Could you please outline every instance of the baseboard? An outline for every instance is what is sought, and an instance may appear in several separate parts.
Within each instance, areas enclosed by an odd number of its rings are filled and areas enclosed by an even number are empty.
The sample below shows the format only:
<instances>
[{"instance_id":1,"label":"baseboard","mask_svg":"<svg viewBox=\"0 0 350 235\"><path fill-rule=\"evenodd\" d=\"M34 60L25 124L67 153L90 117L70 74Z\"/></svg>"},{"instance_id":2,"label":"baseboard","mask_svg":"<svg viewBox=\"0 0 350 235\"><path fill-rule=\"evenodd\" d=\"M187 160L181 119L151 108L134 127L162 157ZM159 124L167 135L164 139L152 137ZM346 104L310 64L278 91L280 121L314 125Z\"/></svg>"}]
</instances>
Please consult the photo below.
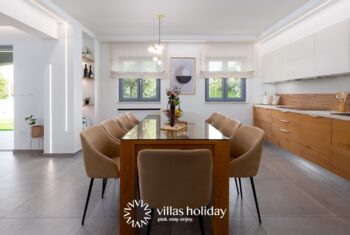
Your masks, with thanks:
<instances>
[{"instance_id":1,"label":"baseboard","mask_svg":"<svg viewBox=\"0 0 350 235\"><path fill-rule=\"evenodd\" d=\"M41 149L31 149L33 150L27 149L14 149L12 150L13 154L38 154L42 155L43 154L43 150Z\"/></svg>"},{"instance_id":2,"label":"baseboard","mask_svg":"<svg viewBox=\"0 0 350 235\"><path fill-rule=\"evenodd\" d=\"M54 156L63 157L73 157L80 153L82 151L80 148L79 150L73 153L44 153L43 156L50 157Z\"/></svg>"}]
</instances>

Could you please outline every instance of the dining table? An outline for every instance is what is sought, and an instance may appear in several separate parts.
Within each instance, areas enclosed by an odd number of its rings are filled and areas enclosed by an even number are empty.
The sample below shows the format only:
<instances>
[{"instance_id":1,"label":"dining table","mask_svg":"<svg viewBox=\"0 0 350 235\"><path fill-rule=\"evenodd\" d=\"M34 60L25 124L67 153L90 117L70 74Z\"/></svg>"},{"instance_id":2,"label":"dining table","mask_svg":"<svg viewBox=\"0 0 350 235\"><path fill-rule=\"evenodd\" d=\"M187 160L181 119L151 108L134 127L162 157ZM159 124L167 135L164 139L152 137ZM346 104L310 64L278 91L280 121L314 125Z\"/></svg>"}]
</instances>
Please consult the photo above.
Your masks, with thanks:
<instances>
[{"instance_id":1,"label":"dining table","mask_svg":"<svg viewBox=\"0 0 350 235\"><path fill-rule=\"evenodd\" d=\"M137 228L128 223L124 215L124 210L132 202L137 199L137 179L138 175L137 170L137 158L139 150L148 149L208 149L212 152L213 160L213 178L211 203L214 208L226 209L225 215L221 217L215 216L211 216L211 224L212 234L217 235L227 235L229 232L229 139L225 136L217 129L207 122L199 115L195 113L187 112L181 117L181 124L186 126L180 130L166 130L162 129L169 123L169 118L162 112L148 115L123 136L120 140L120 209L119 226L121 235L130 235L135 233ZM136 209L130 213L131 219L136 219Z\"/></svg>"}]
</instances>

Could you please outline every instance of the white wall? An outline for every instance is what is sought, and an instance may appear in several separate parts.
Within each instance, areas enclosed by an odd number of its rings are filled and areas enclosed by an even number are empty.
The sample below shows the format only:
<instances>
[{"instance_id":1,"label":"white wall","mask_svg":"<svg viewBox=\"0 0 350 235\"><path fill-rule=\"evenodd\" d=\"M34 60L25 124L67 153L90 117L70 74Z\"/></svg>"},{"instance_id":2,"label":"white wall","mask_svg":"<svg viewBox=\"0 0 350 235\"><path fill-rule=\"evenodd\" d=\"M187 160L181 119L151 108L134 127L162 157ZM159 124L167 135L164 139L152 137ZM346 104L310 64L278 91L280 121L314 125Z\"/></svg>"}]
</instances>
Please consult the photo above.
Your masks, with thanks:
<instances>
[{"instance_id":1,"label":"white wall","mask_svg":"<svg viewBox=\"0 0 350 235\"><path fill-rule=\"evenodd\" d=\"M264 54L284 46L292 42L316 32L331 25L350 18L350 0L339 0L328 7L306 18L282 32L258 44L260 54ZM263 90L267 91L270 93L282 93L286 94L301 93L334 93L338 91L350 91L350 76L338 76L340 77L321 78L310 80L294 81L270 85L264 85Z\"/></svg>"},{"instance_id":2,"label":"white wall","mask_svg":"<svg viewBox=\"0 0 350 235\"><path fill-rule=\"evenodd\" d=\"M170 57L196 57L196 90L195 95L181 95L181 108L186 112L195 112L204 118L209 116L212 112L222 112L240 120L245 123L252 123L252 103L256 102L262 94L260 90L261 87L258 79L247 79L247 102L243 103L205 103L205 86L204 79L199 78L199 73L201 69L201 53L202 43L167 43L167 57L165 58L165 62L170 61ZM99 107L98 116L98 122L118 115L117 108L157 108L166 109L167 104L166 89L170 87L169 80L161 80L161 103L118 103L118 79L110 79L110 73L111 57L110 53L111 49L109 43L101 43L101 77L99 85L100 92L98 96L98 103ZM135 113L140 116L147 114L144 112L142 113ZM166 72L169 72L169 68L166 67ZM147 44L145 44L145 52L147 48Z\"/></svg>"}]
</instances>

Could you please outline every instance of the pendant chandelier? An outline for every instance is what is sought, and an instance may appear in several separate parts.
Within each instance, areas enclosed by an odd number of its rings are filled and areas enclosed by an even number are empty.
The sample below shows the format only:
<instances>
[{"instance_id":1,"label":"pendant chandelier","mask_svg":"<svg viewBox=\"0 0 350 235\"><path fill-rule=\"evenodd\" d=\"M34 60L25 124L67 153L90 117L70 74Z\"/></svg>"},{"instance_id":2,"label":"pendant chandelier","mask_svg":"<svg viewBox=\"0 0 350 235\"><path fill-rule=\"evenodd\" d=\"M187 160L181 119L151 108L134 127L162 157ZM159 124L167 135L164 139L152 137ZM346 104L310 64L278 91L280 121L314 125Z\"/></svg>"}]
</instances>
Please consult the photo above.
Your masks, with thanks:
<instances>
[{"instance_id":1,"label":"pendant chandelier","mask_svg":"<svg viewBox=\"0 0 350 235\"><path fill-rule=\"evenodd\" d=\"M164 15L159 14L158 16L157 14L158 22L158 43L154 43L150 46L148 48L148 52L153 54L153 61L160 65L162 64L161 58L160 58L163 52L165 46L161 45L161 41L160 37L161 33L161 19L165 17Z\"/></svg>"}]
</instances>

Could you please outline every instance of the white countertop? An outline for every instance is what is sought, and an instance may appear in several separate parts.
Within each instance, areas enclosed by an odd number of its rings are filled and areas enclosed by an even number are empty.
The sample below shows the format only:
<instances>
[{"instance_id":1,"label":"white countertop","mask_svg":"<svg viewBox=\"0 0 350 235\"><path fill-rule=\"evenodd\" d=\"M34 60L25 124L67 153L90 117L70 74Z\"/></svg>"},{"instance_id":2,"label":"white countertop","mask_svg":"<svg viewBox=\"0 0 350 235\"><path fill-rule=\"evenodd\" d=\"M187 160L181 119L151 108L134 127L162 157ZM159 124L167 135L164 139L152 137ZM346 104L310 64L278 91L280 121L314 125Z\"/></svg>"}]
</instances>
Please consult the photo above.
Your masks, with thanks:
<instances>
[{"instance_id":1,"label":"white countertop","mask_svg":"<svg viewBox=\"0 0 350 235\"><path fill-rule=\"evenodd\" d=\"M303 114L308 115L315 117L321 117L337 119L341 120L350 121L350 116L345 116L330 114L333 113L340 113L337 111L332 111L306 110L288 109L282 107L284 107L283 105L270 105L254 104L254 107L277 110L284 112L291 112ZM285 107L291 107L289 106L285 106Z\"/></svg>"}]
</instances>

